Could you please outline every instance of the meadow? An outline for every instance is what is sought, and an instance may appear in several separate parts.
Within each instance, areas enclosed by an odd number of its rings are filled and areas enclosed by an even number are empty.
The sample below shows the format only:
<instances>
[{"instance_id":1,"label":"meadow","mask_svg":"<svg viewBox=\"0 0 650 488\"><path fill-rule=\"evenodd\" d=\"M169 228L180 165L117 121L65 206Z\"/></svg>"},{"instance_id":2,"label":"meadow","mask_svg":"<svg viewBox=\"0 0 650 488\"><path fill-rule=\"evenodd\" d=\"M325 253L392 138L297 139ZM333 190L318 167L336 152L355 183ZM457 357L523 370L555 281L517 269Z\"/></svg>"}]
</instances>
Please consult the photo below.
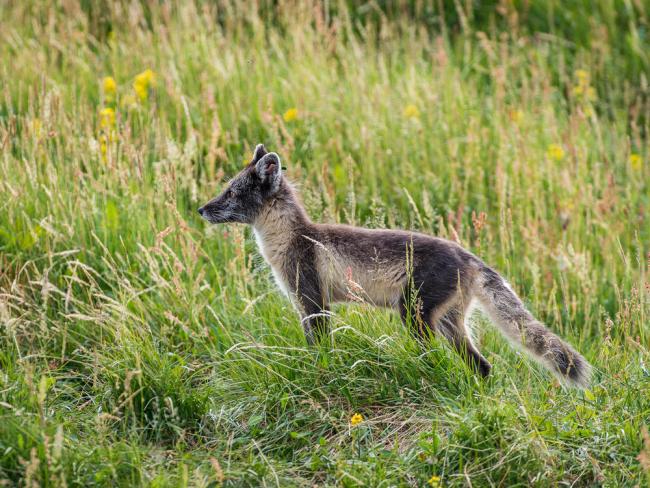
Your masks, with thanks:
<instances>
[{"instance_id":1,"label":"meadow","mask_svg":"<svg viewBox=\"0 0 650 488\"><path fill-rule=\"evenodd\" d=\"M326 2L262 1L171 2L125 1L0 2L0 486L434 486L646 486L650 484L650 9L643 0L516 2ZM507 343L479 312L473 320L479 345L494 368L486 381L474 376L444 341L435 339L423 351L394 314L362 303L336 308L329 342L307 347L297 315L275 286L247 227L206 225L196 211L250 160L253 147L261 142L280 155L313 220L416 230L461 242L507 277L536 316L580 350L596 369L589 390L570 389Z\"/></svg>"}]
</instances>

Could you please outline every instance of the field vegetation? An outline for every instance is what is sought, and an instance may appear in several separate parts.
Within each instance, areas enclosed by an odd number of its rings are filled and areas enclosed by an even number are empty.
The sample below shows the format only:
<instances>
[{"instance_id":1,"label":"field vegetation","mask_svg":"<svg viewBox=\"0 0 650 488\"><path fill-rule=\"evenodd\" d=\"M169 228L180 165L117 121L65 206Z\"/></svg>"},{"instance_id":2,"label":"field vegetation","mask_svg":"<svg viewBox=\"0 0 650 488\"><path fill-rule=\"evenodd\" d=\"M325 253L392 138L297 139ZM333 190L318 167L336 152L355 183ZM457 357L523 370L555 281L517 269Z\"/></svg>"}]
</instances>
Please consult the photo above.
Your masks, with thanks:
<instances>
[{"instance_id":1,"label":"field vegetation","mask_svg":"<svg viewBox=\"0 0 650 488\"><path fill-rule=\"evenodd\" d=\"M646 486L650 481L650 6L642 0L516 2L441 2L249 1L79 1L0 1L0 483L11 486ZM487 381L473 376L444 341L432 340L429 350L421 350L394 314L361 303L336 309L330 342L308 348L295 312L275 287L248 229L235 225L210 227L196 213L248 160L259 141L279 154L314 220L378 227L410 228L461 242L507 276L535 315L578 348L596 368L593 384L585 391L569 389L508 344L479 312L474 318L477 340L494 368Z\"/></svg>"}]
</instances>

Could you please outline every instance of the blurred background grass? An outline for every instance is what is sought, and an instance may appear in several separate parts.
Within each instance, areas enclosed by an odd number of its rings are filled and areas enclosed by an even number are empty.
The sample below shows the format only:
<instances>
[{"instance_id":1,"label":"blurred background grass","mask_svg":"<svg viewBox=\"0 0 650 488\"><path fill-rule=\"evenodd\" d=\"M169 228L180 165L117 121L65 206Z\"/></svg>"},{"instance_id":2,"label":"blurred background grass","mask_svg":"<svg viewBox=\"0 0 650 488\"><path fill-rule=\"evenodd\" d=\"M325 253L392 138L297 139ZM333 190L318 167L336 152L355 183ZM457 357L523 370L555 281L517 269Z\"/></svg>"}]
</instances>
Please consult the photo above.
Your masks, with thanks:
<instances>
[{"instance_id":1,"label":"blurred background grass","mask_svg":"<svg viewBox=\"0 0 650 488\"><path fill-rule=\"evenodd\" d=\"M6 2L0 18L0 146L0 449L0 479L11 485L336 485L353 486L436 485L641 485L649 481L650 439L643 443L643 428L650 424L648 291L650 179L648 133L650 121L648 4L633 0L590 2L182 2ZM243 165L258 141L279 153L314 219L380 227L408 227L459 241L506 274L537 316L576 345L598 369L593 388L586 393L562 390L547 374L513 350L477 316L481 347L495 366L494 377L484 383L471 376L444 343L433 342L430 352L419 351L393 315L360 305L338 308L331 345L307 349L296 316L276 291L246 229L236 226L207 228L195 211ZM350 418L356 411L366 420L352 428Z\"/></svg>"}]
</instances>

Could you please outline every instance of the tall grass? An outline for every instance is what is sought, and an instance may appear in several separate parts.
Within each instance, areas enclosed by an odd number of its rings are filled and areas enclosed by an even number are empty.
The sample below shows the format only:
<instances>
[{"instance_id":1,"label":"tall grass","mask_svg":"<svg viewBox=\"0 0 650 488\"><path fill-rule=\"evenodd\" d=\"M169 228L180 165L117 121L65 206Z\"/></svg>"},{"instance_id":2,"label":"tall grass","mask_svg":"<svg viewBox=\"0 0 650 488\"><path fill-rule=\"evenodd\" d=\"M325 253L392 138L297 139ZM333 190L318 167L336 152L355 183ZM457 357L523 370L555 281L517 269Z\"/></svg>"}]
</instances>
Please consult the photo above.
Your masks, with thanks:
<instances>
[{"instance_id":1,"label":"tall grass","mask_svg":"<svg viewBox=\"0 0 650 488\"><path fill-rule=\"evenodd\" d=\"M0 18L0 196L0 479L8 485L297 486L422 486L434 475L443 485L500 486L640 486L650 482L650 445L641 432L650 424L650 322L648 317L650 173L648 70L648 8L643 2L547 3L547 9L505 3L486 9L467 2L351 5L345 2L232 2L171 4L144 2L68 2L55 6L34 2L6 3ZM475 320L482 350L496 367L487 382L474 377L443 341L421 351L393 315L361 304L336 309L331 342L308 348L290 304L278 294L247 230L236 226L207 227L195 210L244 164L258 141L280 154L314 219L378 227L412 228L461 242L506 274L536 315L577 347L597 368L594 384L586 393L566 389L512 348L478 315ZM150 68L155 74L141 100L133 87L137 75ZM103 86L108 75L117 81L115 96ZM358 411L366 420L353 428L349 418ZM115 110L115 123L101 115L106 107Z\"/></svg>"}]
</instances>

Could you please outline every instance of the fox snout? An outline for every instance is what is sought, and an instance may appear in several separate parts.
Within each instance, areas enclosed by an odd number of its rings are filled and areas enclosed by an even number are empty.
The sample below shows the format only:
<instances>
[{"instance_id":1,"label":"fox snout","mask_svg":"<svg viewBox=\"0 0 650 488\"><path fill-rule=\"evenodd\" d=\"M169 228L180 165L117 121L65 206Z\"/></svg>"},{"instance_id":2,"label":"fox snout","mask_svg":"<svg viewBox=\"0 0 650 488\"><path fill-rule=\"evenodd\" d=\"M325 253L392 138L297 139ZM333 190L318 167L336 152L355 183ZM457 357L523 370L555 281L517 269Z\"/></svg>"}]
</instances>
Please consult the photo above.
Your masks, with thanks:
<instances>
[{"instance_id":1,"label":"fox snout","mask_svg":"<svg viewBox=\"0 0 650 488\"><path fill-rule=\"evenodd\" d=\"M228 213L225 208L216 201L213 200L198 208L198 212L202 218L211 223L214 224L224 223L228 221Z\"/></svg>"},{"instance_id":2,"label":"fox snout","mask_svg":"<svg viewBox=\"0 0 650 488\"><path fill-rule=\"evenodd\" d=\"M208 207L210 203L211 202L209 202L204 205L198 208L198 210L197 210L200 216L207 220L209 220L209 216Z\"/></svg>"}]
</instances>

